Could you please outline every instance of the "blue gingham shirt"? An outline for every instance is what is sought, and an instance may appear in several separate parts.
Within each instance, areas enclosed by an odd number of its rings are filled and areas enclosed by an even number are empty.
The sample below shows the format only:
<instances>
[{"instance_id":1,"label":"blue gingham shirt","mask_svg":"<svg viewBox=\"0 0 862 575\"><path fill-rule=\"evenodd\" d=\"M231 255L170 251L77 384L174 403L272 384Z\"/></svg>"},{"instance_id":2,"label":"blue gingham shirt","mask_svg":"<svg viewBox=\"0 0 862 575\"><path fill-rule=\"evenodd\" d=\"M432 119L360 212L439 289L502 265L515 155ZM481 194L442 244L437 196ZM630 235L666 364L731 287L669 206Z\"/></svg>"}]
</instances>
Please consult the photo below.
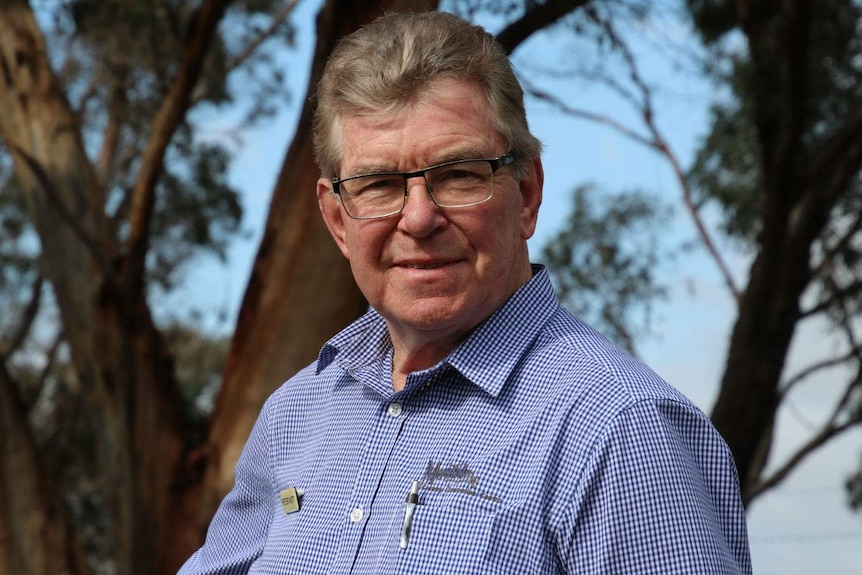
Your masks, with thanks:
<instances>
[{"instance_id":1,"label":"blue gingham shirt","mask_svg":"<svg viewBox=\"0 0 862 575\"><path fill-rule=\"evenodd\" d=\"M546 271L537 265L534 277L437 366L409 375L405 389L395 394L391 382L392 347L383 319L373 310L326 343L315 362L284 384L267 400L236 467L236 482L211 523L205 545L190 558L180 574L472 574L751 574L745 519L734 464L726 445L702 412L642 364L565 311L555 296ZM407 549L399 547L407 492L415 480L420 487ZM298 511L283 505L279 494L292 488L301 494Z\"/></svg>"}]
</instances>

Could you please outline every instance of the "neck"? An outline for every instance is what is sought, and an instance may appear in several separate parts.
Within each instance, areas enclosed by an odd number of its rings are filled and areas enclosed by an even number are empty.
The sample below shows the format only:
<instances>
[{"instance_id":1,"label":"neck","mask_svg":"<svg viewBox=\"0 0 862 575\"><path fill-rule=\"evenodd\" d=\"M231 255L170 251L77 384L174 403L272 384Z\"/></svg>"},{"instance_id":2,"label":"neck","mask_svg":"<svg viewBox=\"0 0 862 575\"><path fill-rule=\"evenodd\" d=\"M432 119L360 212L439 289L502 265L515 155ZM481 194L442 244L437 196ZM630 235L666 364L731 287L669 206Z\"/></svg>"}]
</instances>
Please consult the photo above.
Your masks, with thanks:
<instances>
[{"instance_id":1,"label":"neck","mask_svg":"<svg viewBox=\"0 0 862 575\"><path fill-rule=\"evenodd\" d=\"M392 372L393 389L397 392L405 388L407 376L412 372L419 371L432 367L448 356L456 347L468 337L480 322L469 325L460 324L439 329L425 330L406 324L391 320L386 320L393 347ZM483 321L509 298L519 288L529 281L532 276L532 269L527 258L522 274L512 284L512 290L481 320Z\"/></svg>"},{"instance_id":2,"label":"neck","mask_svg":"<svg viewBox=\"0 0 862 575\"><path fill-rule=\"evenodd\" d=\"M444 340L436 339L429 341L404 340L395 336L391 331L393 346L392 375L393 389L397 392L404 388L407 377L411 372L420 371L434 366L446 357L466 338L466 334Z\"/></svg>"}]
</instances>

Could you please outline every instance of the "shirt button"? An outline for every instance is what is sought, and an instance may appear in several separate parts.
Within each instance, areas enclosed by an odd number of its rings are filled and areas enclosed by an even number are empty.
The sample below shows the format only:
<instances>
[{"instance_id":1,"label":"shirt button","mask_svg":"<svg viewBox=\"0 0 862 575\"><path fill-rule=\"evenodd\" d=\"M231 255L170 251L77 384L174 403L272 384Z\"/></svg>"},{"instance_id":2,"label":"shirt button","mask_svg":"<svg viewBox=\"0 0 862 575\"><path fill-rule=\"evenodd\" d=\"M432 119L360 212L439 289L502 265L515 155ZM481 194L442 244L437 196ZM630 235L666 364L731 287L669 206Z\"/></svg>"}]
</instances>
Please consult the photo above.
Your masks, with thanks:
<instances>
[{"instance_id":1,"label":"shirt button","mask_svg":"<svg viewBox=\"0 0 862 575\"><path fill-rule=\"evenodd\" d=\"M349 516L351 521L355 523L359 523L363 520L364 514L363 510L360 508L356 508L351 511Z\"/></svg>"},{"instance_id":2,"label":"shirt button","mask_svg":"<svg viewBox=\"0 0 862 575\"><path fill-rule=\"evenodd\" d=\"M391 403L388 408L388 414L394 418L398 417L402 414L403 410L401 404L397 403Z\"/></svg>"}]
</instances>

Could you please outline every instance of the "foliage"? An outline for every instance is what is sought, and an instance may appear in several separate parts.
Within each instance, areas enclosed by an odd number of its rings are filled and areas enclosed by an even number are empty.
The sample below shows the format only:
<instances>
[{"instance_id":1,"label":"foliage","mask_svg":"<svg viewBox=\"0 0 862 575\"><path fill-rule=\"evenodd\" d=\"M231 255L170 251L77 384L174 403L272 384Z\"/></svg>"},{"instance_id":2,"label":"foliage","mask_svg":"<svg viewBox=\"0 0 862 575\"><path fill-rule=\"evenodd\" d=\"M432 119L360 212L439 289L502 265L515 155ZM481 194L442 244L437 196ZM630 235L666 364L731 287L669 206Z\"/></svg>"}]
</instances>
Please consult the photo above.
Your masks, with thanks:
<instances>
[{"instance_id":1,"label":"foliage","mask_svg":"<svg viewBox=\"0 0 862 575\"><path fill-rule=\"evenodd\" d=\"M294 43L294 30L287 18L272 18L280 2L259 0L235 3L207 57L205 73L195 92L195 110L174 137L157 188L147 269L149 281L163 290L175 288L181 279L180 271L203 251L224 259L228 244L240 229L243 212L239 192L227 179L236 138L208 134L207 126L221 116L223 108L247 110L227 123L220 121L225 133L241 130L270 116L287 97L284 72L274 59L279 50ZM132 190L144 147L150 138L151 122L176 73L198 1L154 2L150 0L75 0L57 4L37 5L55 69L78 116L85 144L101 179L104 207L114 224L117 241L125 238ZM39 241L31 225L7 155L0 148L0 288L3 310L0 326L8 338L14 327L10 319L19 316L32 295L30 289L38 271ZM228 82L230 72L253 75L255 82Z\"/></svg>"},{"instance_id":2,"label":"foliage","mask_svg":"<svg viewBox=\"0 0 862 575\"><path fill-rule=\"evenodd\" d=\"M860 462L860 470L847 479L846 483L846 487L848 494L848 501L850 506L854 511L858 511L862 510L862 462Z\"/></svg>"},{"instance_id":3,"label":"foliage","mask_svg":"<svg viewBox=\"0 0 862 575\"><path fill-rule=\"evenodd\" d=\"M541 258L548 266L562 302L574 313L628 349L634 351L636 339L648 332L650 312L654 300L666 294L666 288L659 284L657 267L663 259L659 249L658 235L667 215L658 202L642 193L605 194L587 185L574 190L571 211L563 229L545 245Z\"/></svg>"},{"instance_id":4,"label":"foliage","mask_svg":"<svg viewBox=\"0 0 862 575\"><path fill-rule=\"evenodd\" d=\"M166 341L173 353L176 363L175 367L180 389L187 405L187 419L199 428L205 424L214 407L215 398L221 385L221 378L224 368L229 345L229 337L225 336L212 337L193 325L174 324L164 329Z\"/></svg>"},{"instance_id":5,"label":"foliage","mask_svg":"<svg viewBox=\"0 0 862 575\"><path fill-rule=\"evenodd\" d=\"M732 35L733 2L707 2L690 0L688 4L700 32L717 59L729 59L732 64L729 73L723 73L711 66L707 68L718 85L730 87L730 98L713 106L711 131L690 171L691 181L700 203L716 202L722 207L724 232L751 248L760 230L758 196L758 165L761 141L756 129L754 105L757 92L768 88L757 84L755 69L746 51L738 48L738 37ZM803 65L808 76L799 111L801 140L800 163L783 167L789 176L804 177L804 171L813 161L823 145L840 130L852 104L862 98L862 63L859 58L862 48L859 32L862 7L852 2L829 0L818 4L810 13L811 24ZM831 220L838 223L857 213L846 209L858 203L859 185L857 180ZM776 107L783 105L782 98L767 94ZM770 36L763 41L779 42L779 38Z\"/></svg>"}]
</instances>

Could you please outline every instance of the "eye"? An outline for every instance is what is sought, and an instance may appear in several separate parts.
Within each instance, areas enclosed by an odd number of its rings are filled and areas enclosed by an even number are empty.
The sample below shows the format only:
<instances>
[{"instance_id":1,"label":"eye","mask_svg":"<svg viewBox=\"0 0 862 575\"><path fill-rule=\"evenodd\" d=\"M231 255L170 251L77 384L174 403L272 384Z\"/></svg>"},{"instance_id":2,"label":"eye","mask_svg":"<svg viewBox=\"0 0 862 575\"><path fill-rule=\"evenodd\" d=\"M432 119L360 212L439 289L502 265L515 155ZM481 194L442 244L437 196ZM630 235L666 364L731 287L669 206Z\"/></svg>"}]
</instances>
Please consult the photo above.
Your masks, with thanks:
<instances>
[{"instance_id":1,"label":"eye","mask_svg":"<svg viewBox=\"0 0 862 575\"><path fill-rule=\"evenodd\" d=\"M488 179L490 170L488 165L481 162L467 162L439 168L428 174L428 178L431 184L434 189L454 187L458 188L475 186L483 183Z\"/></svg>"},{"instance_id":2,"label":"eye","mask_svg":"<svg viewBox=\"0 0 862 575\"><path fill-rule=\"evenodd\" d=\"M438 179L442 181L448 180L477 179L481 179L482 175L479 171L468 166L460 166L444 169L439 175Z\"/></svg>"},{"instance_id":3,"label":"eye","mask_svg":"<svg viewBox=\"0 0 862 575\"><path fill-rule=\"evenodd\" d=\"M386 175L368 175L343 182L351 195L360 196L366 195L373 196L395 194L399 194L403 193L403 178L398 176Z\"/></svg>"}]
</instances>

